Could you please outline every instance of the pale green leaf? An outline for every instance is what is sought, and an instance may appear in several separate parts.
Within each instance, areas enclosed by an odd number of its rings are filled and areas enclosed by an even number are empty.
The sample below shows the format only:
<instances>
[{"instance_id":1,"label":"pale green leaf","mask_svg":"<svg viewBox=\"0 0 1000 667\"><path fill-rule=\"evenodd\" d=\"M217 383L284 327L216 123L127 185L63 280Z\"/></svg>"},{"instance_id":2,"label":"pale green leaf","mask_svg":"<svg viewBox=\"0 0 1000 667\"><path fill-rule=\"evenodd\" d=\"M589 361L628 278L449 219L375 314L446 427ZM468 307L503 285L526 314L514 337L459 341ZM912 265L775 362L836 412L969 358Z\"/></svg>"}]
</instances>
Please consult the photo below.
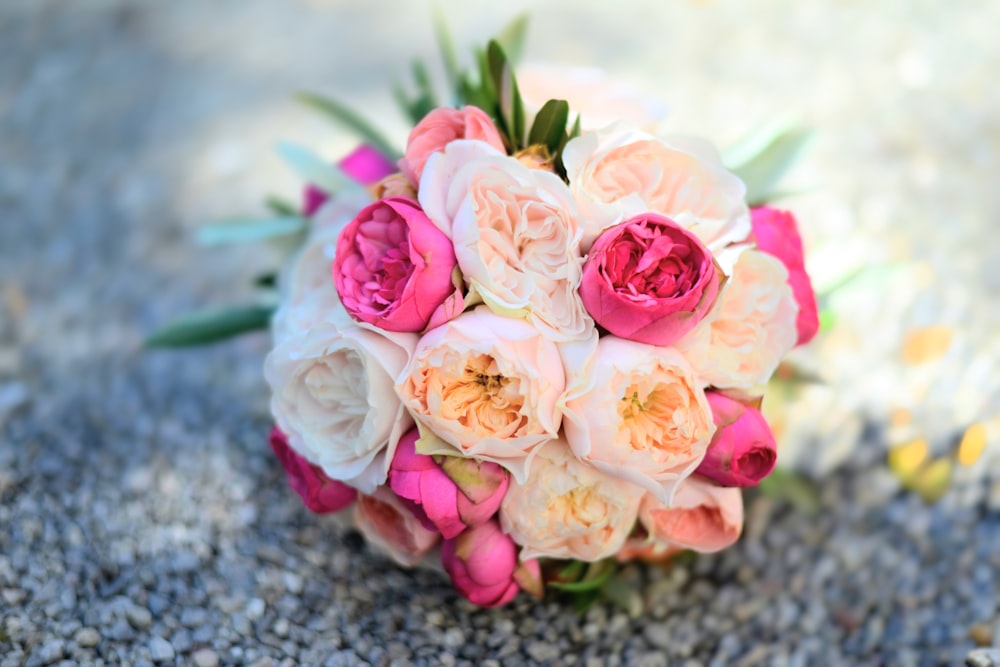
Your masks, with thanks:
<instances>
[{"instance_id":1,"label":"pale green leaf","mask_svg":"<svg viewBox=\"0 0 1000 667\"><path fill-rule=\"evenodd\" d=\"M529 23L529 13L522 13L517 16L501 29L495 39L503 49L513 63L519 62L523 54Z\"/></svg>"},{"instance_id":2,"label":"pale green leaf","mask_svg":"<svg viewBox=\"0 0 1000 667\"><path fill-rule=\"evenodd\" d=\"M752 206L764 203L776 193L775 187L782 177L791 166L810 137L809 133L797 125L793 118L785 117L765 125L743 138L735 145L725 152L723 160L726 165L743 180L747 188L746 199Z\"/></svg>"},{"instance_id":3,"label":"pale green leaf","mask_svg":"<svg viewBox=\"0 0 1000 667\"><path fill-rule=\"evenodd\" d=\"M362 186L345 174L339 167L322 159L307 149L291 143L283 142L277 148L277 152L282 158L304 181L315 185L329 194L337 194L362 188Z\"/></svg>"},{"instance_id":4,"label":"pale green leaf","mask_svg":"<svg viewBox=\"0 0 1000 667\"><path fill-rule=\"evenodd\" d=\"M301 217L280 217L246 220L233 220L207 225L198 229L196 233L196 239L200 244L208 246L232 243L257 242L277 237L287 236L304 232L306 228L306 222Z\"/></svg>"},{"instance_id":5,"label":"pale green leaf","mask_svg":"<svg viewBox=\"0 0 1000 667\"><path fill-rule=\"evenodd\" d=\"M322 113L356 134L361 140L370 145L391 160L397 160L400 156L398 149L390 142L364 118L356 112L337 101L315 93L301 92L294 97L300 102Z\"/></svg>"}]
</instances>

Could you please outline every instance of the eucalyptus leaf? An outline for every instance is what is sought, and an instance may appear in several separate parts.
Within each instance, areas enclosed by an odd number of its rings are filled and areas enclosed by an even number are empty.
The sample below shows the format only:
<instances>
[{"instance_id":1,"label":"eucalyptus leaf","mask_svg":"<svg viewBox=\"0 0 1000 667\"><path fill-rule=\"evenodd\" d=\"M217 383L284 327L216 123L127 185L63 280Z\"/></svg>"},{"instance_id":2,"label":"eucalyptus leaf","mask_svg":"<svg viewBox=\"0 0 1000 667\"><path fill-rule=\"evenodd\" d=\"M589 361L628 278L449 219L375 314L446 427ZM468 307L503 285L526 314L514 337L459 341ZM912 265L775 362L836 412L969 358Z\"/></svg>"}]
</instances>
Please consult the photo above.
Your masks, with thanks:
<instances>
[{"instance_id":1,"label":"eucalyptus leaf","mask_svg":"<svg viewBox=\"0 0 1000 667\"><path fill-rule=\"evenodd\" d=\"M758 487L764 495L779 500L787 502L807 514L814 515L821 509L819 493L815 486L803 477L784 468L776 467L770 475L761 481Z\"/></svg>"},{"instance_id":2,"label":"eucalyptus leaf","mask_svg":"<svg viewBox=\"0 0 1000 667\"><path fill-rule=\"evenodd\" d=\"M198 243L207 246L235 243L257 242L304 232L307 226L306 221L300 217L277 217L261 219L239 220L232 220L203 226L197 230L195 237Z\"/></svg>"},{"instance_id":3,"label":"eucalyptus leaf","mask_svg":"<svg viewBox=\"0 0 1000 667\"><path fill-rule=\"evenodd\" d=\"M356 112L337 101L315 93L300 92L295 97L298 101L322 113L358 135L361 140L367 143L391 160L396 160L401 156L397 148L390 142L364 118Z\"/></svg>"},{"instance_id":4,"label":"eucalyptus leaf","mask_svg":"<svg viewBox=\"0 0 1000 667\"><path fill-rule=\"evenodd\" d=\"M501 29L495 39L501 46L512 62L519 62L524 51L529 23L529 17L528 13L522 13L517 16Z\"/></svg>"},{"instance_id":5,"label":"eucalyptus leaf","mask_svg":"<svg viewBox=\"0 0 1000 667\"><path fill-rule=\"evenodd\" d=\"M510 140L512 150L516 151L524 146L525 115L522 100L510 62L501 45L493 39L487 46L487 61L490 78L498 98L500 119L502 123L502 128Z\"/></svg>"},{"instance_id":6,"label":"eucalyptus leaf","mask_svg":"<svg viewBox=\"0 0 1000 667\"><path fill-rule=\"evenodd\" d=\"M249 305L195 313L181 318L157 330L146 339L145 345L149 347L177 347L199 345L223 340L244 333L268 328L274 307Z\"/></svg>"},{"instance_id":7,"label":"eucalyptus leaf","mask_svg":"<svg viewBox=\"0 0 1000 667\"><path fill-rule=\"evenodd\" d=\"M268 196L266 200L266 205L275 215L282 216L297 216L299 213L298 208L293 204L277 196Z\"/></svg>"},{"instance_id":8,"label":"eucalyptus leaf","mask_svg":"<svg viewBox=\"0 0 1000 667\"><path fill-rule=\"evenodd\" d=\"M726 163L732 171L742 179L746 186L746 198L751 207L766 203L775 193L775 187L782 177L792 165L811 136L808 131L790 125L788 120L781 125L777 125L767 128L767 131L743 141L727 154Z\"/></svg>"},{"instance_id":9,"label":"eucalyptus leaf","mask_svg":"<svg viewBox=\"0 0 1000 667\"><path fill-rule=\"evenodd\" d=\"M581 615L585 614L601 596L600 591L595 589L589 590L574 594L573 600L574 610Z\"/></svg>"},{"instance_id":10,"label":"eucalyptus leaf","mask_svg":"<svg viewBox=\"0 0 1000 667\"><path fill-rule=\"evenodd\" d=\"M565 100L557 100L553 99L546 102L536 115L528 136L528 145L540 144L546 146L551 154L555 154L559 149L566 134L566 129L569 113L569 103Z\"/></svg>"},{"instance_id":11,"label":"eucalyptus leaf","mask_svg":"<svg viewBox=\"0 0 1000 667\"><path fill-rule=\"evenodd\" d=\"M361 185L346 175L340 168L333 164L325 161L307 149L291 143L283 142L277 146L277 152L294 171L304 180L315 185L329 194L337 194L347 191L362 189Z\"/></svg>"}]
</instances>

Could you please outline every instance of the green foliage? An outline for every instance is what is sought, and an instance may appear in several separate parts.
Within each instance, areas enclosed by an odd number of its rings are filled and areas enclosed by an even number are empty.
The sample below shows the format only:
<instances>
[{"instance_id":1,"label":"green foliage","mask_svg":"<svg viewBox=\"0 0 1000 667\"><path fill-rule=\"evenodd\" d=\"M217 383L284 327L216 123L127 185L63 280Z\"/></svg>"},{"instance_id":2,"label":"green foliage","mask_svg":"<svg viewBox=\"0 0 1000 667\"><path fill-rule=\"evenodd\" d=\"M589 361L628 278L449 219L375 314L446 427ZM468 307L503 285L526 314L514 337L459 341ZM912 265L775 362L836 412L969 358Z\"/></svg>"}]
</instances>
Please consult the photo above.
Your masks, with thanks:
<instances>
[{"instance_id":1,"label":"green foliage","mask_svg":"<svg viewBox=\"0 0 1000 667\"><path fill-rule=\"evenodd\" d=\"M786 502L807 514L814 515L818 513L821 508L819 493L815 486L803 477L781 467L776 467L770 475L761 481L758 487L763 494L774 499Z\"/></svg>"},{"instance_id":2,"label":"green foliage","mask_svg":"<svg viewBox=\"0 0 1000 667\"><path fill-rule=\"evenodd\" d=\"M364 118L359 114L336 100L315 93L301 92L294 97L300 102L309 107L314 109L353 132L364 142L368 144L390 159L398 159L400 155L398 149L390 142Z\"/></svg>"},{"instance_id":3,"label":"green foliage","mask_svg":"<svg viewBox=\"0 0 1000 667\"><path fill-rule=\"evenodd\" d=\"M219 341L240 334L252 331L267 329L274 309L266 306L248 305L192 314L181 318L161 328L149 336L144 343L149 347L178 347L198 345Z\"/></svg>"},{"instance_id":4,"label":"green foliage","mask_svg":"<svg viewBox=\"0 0 1000 667\"><path fill-rule=\"evenodd\" d=\"M763 205L777 195L776 185L796 160L804 147L811 137L810 133L794 124L792 120L785 118L768 124L751 133L726 152L724 160L728 167L742 179L746 186L746 199L751 206Z\"/></svg>"},{"instance_id":5,"label":"green foliage","mask_svg":"<svg viewBox=\"0 0 1000 667\"><path fill-rule=\"evenodd\" d=\"M306 220L297 216L242 220L232 220L203 226L196 231L196 239L200 244L209 246L233 243L258 242L274 238L303 233L307 227Z\"/></svg>"}]
</instances>

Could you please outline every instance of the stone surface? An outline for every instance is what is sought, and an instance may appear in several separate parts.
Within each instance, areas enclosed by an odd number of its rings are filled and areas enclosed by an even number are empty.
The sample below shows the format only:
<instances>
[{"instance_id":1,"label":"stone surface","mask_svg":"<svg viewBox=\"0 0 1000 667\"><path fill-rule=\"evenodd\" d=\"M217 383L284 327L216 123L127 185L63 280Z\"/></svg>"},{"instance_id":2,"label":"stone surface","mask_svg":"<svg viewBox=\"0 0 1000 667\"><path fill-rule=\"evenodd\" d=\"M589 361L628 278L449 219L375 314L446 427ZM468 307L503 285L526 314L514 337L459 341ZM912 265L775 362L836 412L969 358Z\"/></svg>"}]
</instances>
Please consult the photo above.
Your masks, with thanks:
<instances>
[{"instance_id":1,"label":"stone surface","mask_svg":"<svg viewBox=\"0 0 1000 667\"><path fill-rule=\"evenodd\" d=\"M1000 139L996 3L823 2L671 3L625 0L609 6L557 0L536 8L528 52L538 59L594 65L656 93L672 107L665 130L705 134L726 146L749 128L790 111L821 132L787 187L809 191L785 202L799 213L816 278L832 275L847 257L886 270L835 297L839 325L798 357L828 381L793 396L784 429L783 460L822 477L816 517L749 491L745 537L731 551L662 569L635 568L646 611L637 619L601 603L579 617L568 604L521 599L501 610L478 610L459 598L437 571L406 572L373 553L334 517L310 516L289 489L267 446L267 397L259 368L269 342L261 335L191 351L144 351L142 337L161 323L190 310L251 300L251 278L278 262L273 248L197 248L190 234L204 220L266 214L259 201L269 193L294 199L299 186L271 150L283 138L315 147L331 159L351 147L351 138L288 101L290 92L307 88L336 93L403 141L406 130L391 106L389 85L415 54L434 55L427 2L393 8L322 0L158 3L19 0L0 3L0 552L0 667L51 664L251 664L574 665L749 664L979 664L996 649L977 649L969 630L1000 623L1000 464L993 418L1000 409L1000 270L995 223L1000 217ZM909 437L925 437L933 455L946 455L973 421L991 423L988 449L974 465L955 468L952 490L933 506L904 491L883 468L885 449ZM449 6L452 29L467 44L481 42L528 1ZM914 327L950 326L953 340L942 358L906 364L901 346Z\"/></svg>"}]
</instances>

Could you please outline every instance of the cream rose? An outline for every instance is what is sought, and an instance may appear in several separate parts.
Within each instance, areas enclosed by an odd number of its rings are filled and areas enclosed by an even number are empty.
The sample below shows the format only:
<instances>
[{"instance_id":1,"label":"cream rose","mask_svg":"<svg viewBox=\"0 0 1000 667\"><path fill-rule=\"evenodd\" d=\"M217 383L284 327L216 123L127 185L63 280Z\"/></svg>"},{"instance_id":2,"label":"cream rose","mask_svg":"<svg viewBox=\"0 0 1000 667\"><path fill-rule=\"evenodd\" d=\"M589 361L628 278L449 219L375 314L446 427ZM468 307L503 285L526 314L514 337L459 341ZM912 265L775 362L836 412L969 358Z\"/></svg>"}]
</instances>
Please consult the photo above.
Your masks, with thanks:
<instances>
[{"instance_id":1,"label":"cream rose","mask_svg":"<svg viewBox=\"0 0 1000 667\"><path fill-rule=\"evenodd\" d=\"M713 310L700 324L674 345L688 359L703 382L722 388L747 388L767 382L784 356L795 346L798 335L796 325L798 307L788 282L787 271L783 264L773 256L751 249L742 251L736 260L729 280L720 294Z\"/></svg>"},{"instance_id":2,"label":"cream rose","mask_svg":"<svg viewBox=\"0 0 1000 667\"><path fill-rule=\"evenodd\" d=\"M713 252L730 243L746 239L751 230L749 210L745 202L745 187L741 180L724 167L715 149L708 143L692 137L656 137L625 123L615 123L599 131L585 134L570 141L564 149L563 156L570 188L584 223L583 249L587 250L602 230L637 214L651 212L665 215L693 233Z\"/></svg>"},{"instance_id":3,"label":"cream rose","mask_svg":"<svg viewBox=\"0 0 1000 667\"><path fill-rule=\"evenodd\" d=\"M524 481L531 452L538 444L556 437L561 422L555 405L565 386L564 373L557 346L525 322L496 315L481 306L429 332L420 339L410 363L400 376L395 388L404 404L420 423L461 454L495 462L511 471L515 478Z\"/></svg>"},{"instance_id":4,"label":"cream rose","mask_svg":"<svg viewBox=\"0 0 1000 667\"><path fill-rule=\"evenodd\" d=\"M368 543L378 548L404 567L412 567L418 564L423 558L440 540L440 534L425 527L422 523L388 487L380 487L371 495L359 495L354 508L355 524Z\"/></svg>"},{"instance_id":5,"label":"cream rose","mask_svg":"<svg viewBox=\"0 0 1000 667\"><path fill-rule=\"evenodd\" d=\"M692 476L678 486L671 506L667 507L652 495L645 496L640 505L639 520L653 540L673 546L708 553L719 551L733 544L740 536L743 524L743 506L741 489L734 487L722 487L700 477Z\"/></svg>"},{"instance_id":6,"label":"cream rose","mask_svg":"<svg viewBox=\"0 0 1000 667\"><path fill-rule=\"evenodd\" d=\"M536 454L529 477L523 483L511 483L500 509L501 527L522 547L521 559L538 557L571 558L586 561L596 561L613 555L621 548L635 523L642 490L624 480L608 475L575 457L564 440L558 440L541 447Z\"/></svg>"},{"instance_id":7,"label":"cream rose","mask_svg":"<svg viewBox=\"0 0 1000 667\"><path fill-rule=\"evenodd\" d=\"M527 319L554 340L574 340L586 337L594 326L577 293L583 269L579 245L582 232L569 191L560 178L549 172L530 168L477 142L457 141L429 159L420 184L420 201L425 213L452 239L458 264L471 289L478 293L492 310L505 316Z\"/></svg>"},{"instance_id":8,"label":"cream rose","mask_svg":"<svg viewBox=\"0 0 1000 667\"><path fill-rule=\"evenodd\" d=\"M417 339L415 334L378 333L361 325L340 326L334 323L325 322L308 328L291 331L266 357L264 372L272 391L271 409L278 427L287 435L290 446L333 478L370 493L386 480L389 463L400 436L413 425L393 389L394 379L406 365Z\"/></svg>"},{"instance_id":9,"label":"cream rose","mask_svg":"<svg viewBox=\"0 0 1000 667\"><path fill-rule=\"evenodd\" d=\"M674 485L692 473L704 456L715 428L706 396L687 361L674 349L647 345L606 335L598 343L593 361L577 362L585 368L592 363L588 382L577 386L562 400L565 437L576 456L608 473L642 487L668 504Z\"/></svg>"}]
</instances>

